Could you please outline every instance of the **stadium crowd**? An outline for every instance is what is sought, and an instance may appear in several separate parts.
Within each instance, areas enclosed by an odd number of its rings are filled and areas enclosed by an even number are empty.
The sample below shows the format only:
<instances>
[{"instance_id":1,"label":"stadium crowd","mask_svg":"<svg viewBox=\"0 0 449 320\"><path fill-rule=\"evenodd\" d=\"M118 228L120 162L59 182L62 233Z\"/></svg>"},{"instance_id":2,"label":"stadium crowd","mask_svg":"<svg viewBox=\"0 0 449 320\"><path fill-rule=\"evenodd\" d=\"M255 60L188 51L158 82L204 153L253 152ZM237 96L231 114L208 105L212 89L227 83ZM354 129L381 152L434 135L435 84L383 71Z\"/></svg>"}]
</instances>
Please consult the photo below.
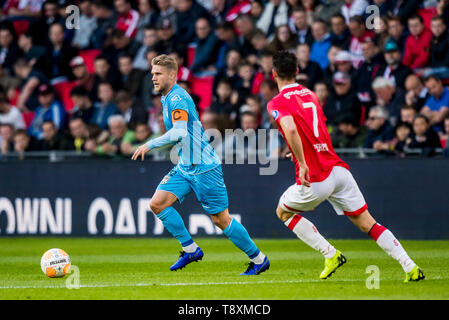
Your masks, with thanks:
<instances>
[{"instance_id":1,"label":"stadium crowd","mask_svg":"<svg viewBox=\"0 0 449 320\"><path fill-rule=\"evenodd\" d=\"M2 156L15 152L62 150L87 151L93 154L121 157L131 155L140 143L165 132L159 95L153 90L150 60L161 53L172 55L179 64L178 83L191 93L198 107L205 129L215 128L222 132L226 129L240 128L244 131L260 128L275 128L276 124L266 110L266 104L279 92L271 74L273 54L279 50L288 50L296 53L298 60L297 82L315 91L323 108L335 148L370 148L382 153L403 156L408 149L421 149L424 155L433 155L437 147L449 154L449 57L449 1L445 0L252 0L73 0L2 0L0 19L0 140ZM288 152L284 144L273 152L283 157ZM80 10L79 22L74 18L72 5L77 5Z\"/></svg>"}]
</instances>

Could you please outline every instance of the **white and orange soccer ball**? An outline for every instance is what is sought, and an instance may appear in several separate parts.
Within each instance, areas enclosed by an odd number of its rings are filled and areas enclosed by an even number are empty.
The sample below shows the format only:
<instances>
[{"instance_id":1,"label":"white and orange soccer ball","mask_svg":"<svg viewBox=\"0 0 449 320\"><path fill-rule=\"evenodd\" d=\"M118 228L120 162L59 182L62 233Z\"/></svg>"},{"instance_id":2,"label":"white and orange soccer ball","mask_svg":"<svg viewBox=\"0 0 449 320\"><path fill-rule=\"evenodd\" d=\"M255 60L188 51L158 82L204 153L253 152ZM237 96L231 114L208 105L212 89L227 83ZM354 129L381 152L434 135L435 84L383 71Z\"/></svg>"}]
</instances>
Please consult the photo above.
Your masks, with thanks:
<instances>
[{"instance_id":1,"label":"white and orange soccer ball","mask_svg":"<svg viewBox=\"0 0 449 320\"><path fill-rule=\"evenodd\" d=\"M64 250L56 248L52 248L54 249L50 249L44 253L41 259L41 268L44 274L51 278L63 277L69 272L71 265L70 257Z\"/></svg>"}]
</instances>

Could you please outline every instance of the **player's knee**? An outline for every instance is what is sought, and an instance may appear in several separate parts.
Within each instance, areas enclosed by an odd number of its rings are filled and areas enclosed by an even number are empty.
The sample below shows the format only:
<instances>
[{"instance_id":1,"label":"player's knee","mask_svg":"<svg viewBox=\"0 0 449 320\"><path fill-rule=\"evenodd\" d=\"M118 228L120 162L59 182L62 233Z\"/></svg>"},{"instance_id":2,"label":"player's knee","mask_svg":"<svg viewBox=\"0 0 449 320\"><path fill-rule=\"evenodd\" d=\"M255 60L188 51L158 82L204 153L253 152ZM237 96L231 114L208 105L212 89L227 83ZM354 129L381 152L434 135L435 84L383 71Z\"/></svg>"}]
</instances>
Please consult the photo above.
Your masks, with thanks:
<instances>
[{"instance_id":1,"label":"player's knee","mask_svg":"<svg viewBox=\"0 0 449 320\"><path fill-rule=\"evenodd\" d=\"M151 198L150 205L149 203L150 208L153 213L158 214L160 213L167 207L165 203L162 201L153 198L152 200Z\"/></svg>"},{"instance_id":2,"label":"player's knee","mask_svg":"<svg viewBox=\"0 0 449 320\"><path fill-rule=\"evenodd\" d=\"M276 214L279 219L283 222L287 221L290 217L293 214L288 212L287 212L283 210L279 205L276 210Z\"/></svg>"}]
</instances>

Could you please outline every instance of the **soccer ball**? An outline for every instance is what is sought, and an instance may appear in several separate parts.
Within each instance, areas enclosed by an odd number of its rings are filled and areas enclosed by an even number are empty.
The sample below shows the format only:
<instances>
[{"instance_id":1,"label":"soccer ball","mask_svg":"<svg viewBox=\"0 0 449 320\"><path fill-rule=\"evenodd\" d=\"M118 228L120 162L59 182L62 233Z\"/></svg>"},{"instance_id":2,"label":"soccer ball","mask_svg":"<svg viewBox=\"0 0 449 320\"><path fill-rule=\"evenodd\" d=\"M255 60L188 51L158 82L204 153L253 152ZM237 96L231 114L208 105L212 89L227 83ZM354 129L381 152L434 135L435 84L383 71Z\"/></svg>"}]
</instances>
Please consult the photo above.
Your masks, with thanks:
<instances>
[{"instance_id":1,"label":"soccer ball","mask_svg":"<svg viewBox=\"0 0 449 320\"><path fill-rule=\"evenodd\" d=\"M69 271L71 266L71 262L69 256L64 250L56 248L52 248L54 249L50 249L44 253L41 259L41 268L44 274L51 278L64 277Z\"/></svg>"}]
</instances>

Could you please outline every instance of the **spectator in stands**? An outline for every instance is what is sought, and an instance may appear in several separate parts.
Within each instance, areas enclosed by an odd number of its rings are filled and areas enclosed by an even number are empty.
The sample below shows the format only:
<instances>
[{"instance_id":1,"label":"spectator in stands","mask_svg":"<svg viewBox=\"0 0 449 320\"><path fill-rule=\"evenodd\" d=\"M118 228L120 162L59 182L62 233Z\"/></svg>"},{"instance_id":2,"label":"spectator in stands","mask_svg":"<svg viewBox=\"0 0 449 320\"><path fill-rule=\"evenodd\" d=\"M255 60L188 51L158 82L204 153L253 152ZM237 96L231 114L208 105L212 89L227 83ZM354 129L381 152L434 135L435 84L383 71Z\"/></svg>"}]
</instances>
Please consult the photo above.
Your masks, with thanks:
<instances>
[{"instance_id":1,"label":"spectator in stands","mask_svg":"<svg viewBox=\"0 0 449 320\"><path fill-rule=\"evenodd\" d=\"M209 22L211 18L207 10L202 6L193 0L179 0L175 2L176 16L176 34L183 39L184 43L189 43L194 41L195 35L198 36L198 32L196 24L197 21L202 18Z\"/></svg>"},{"instance_id":2,"label":"spectator in stands","mask_svg":"<svg viewBox=\"0 0 449 320\"><path fill-rule=\"evenodd\" d=\"M349 30L345 21L345 17L340 13L336 13L338 14L333 15L331 19L331 41L332 45L335 45L342 48L344 50L349 50L349 47L351 39L351 34Z\"/></svg>"},{"instance_id":3,"label":"spectator in stands","mask_svg":"<svg viewBox=\"0 0 449 320\"><path fill-rule=\"evenodd\" d=\"M177 81L193 82L193 76L189 69L184 65L184 59L183 55L176 51L169 53L169 57L173 57L176 61L178 66Z\"/></svg>"},{"instance_id":4,"label":"spectator in stands","mask_svg":"<svg viewBox=\"0 0 449 320\"><path fill-rule=\"evenodd\" d=\"M175 32L176 30L176 24L177 20L175 8L171 5L171 1L169 0L157 0L157 4L159 11L159 16L157 20L156 24L160 24L163 19L167 19L170 22L174 29Z\"/></svg>"},{"instance_id":5,"label":"spectator in stands","mask_svg":"<svg viewBox=\"0 0 449 320\"><path fill-rule=\"evenodd\" d=\"M4 23L0 27L0 65L11 74L13 74L13 67L16 60L19 56L20 52L19 48L14 37L14 31L12 26L8 24Z\"/></svg>"},{"instance_id":6,"label":"spectator in stands","mask_svg":"<svg viewBox=\"0 0 449 320\"><path fill-rule=\"evenodd\" d=\"M390 37L388 33L388 17L383 15L379 17L375 17L373 21L374 25L374 43L378 46L382 48L384 48L386 43L390 40Z\"/></svg>"},{"instance_id":7,"label":"spectator in stands","mask_svg":"<svg viewBox=\"0 0 449 320\"><path fill-rule=\"evenodd\" d=\"M264 2L261 0L255 0L251 2L251 9L250 14L255 24L262 15L264 10ZM214 1L217 2L221 2L219 1ZM226 1L221 1L224 2Z\"/></svg>"},{"instance_id":8,"label":"spectator in stands","mask_svg":"<svg viewBox=\"0 0 449 320\"><path fill-rule=\"evenodd\" d=\"M53 122L49 120L45 120L42 125L42 129L43 137L39 146L39 149L43 151L60 150L62 146L62 137L58 131L58 130Z\"/></svg>"},{"instance_id":9,"label":"spectator in stands","mask_svg":"<svg viewBox=\"0 0 449 320\"><path fill-rule=\"evenodd\" d=\"M14 151L18 153L19 159L22 160L24 159L24 153L26 152L35 151L36 149L36 145L32 138L28 136L26 130L22 129L19 129L14 132Z\"/></svg>"},{"instance_id":10,"label":"spectator in stands","mask_svg":"<svg viewBox=\"0 0 449 320\"><path fill-rule=\"evenodd\" d=\"M288 24L288 8L286 0L271 0L266 3L263 13L259 19L256 24L257 28L261 29L266 33L268 37L274 33L276 28L281 25Z\"/></svg>"},{"instance_id":11,"label":"spectator in stands","mask_svg":"<svg viewBox=\"0 0 449 320\"><path fill-rule=\"evenodd\" d=\"M396 16L393 16L388 19L388 33L390 37L390 40L394 40L397 45L401 53L401 57L404 53L405 49L405 44L408 36L404 30L404 25L403 25L400 17Z\"/></svg>"},{"instance_id":12,"label":"spectator in stands","mask_svg":"<svg viewBox=\"0 0 449 320\"><path fill-rule=\"evenodd\" d=\"M7 98L11 101L15 100L17 94L16 89L20 86L21 82L21 80L17 75L17 74L14 76L9 74L7 70L3 69L1 65L0 66L0 86L4 91L6 94Z\"/></svg>"},{"instance_id":13,"label":"spectator in stands","mask_svg":"<svg viewBox=\"0 0 449 320\"><path fill-rule=\"evenodd\" d=\"M92 8L92 0L80 0L79 7L81 11L81 14L79 18L79 24L83 28L75 29L74 36L72 40L72 45L77 48L81 50L82 49L89 49L91 44L90 40L96 28L97 30L97 19L94 15Z\"/></svg>"},{"instance_id":14,"label":"spectator in stands","mask_svg":"<svg viewBox=\"0 0 449 320\"><path fill-rule=\"evenodd\" d=\"M449 116L447 116L444 121L444 132L441 132L440 137L441 144L443 148L445 148L446 149L442 152L447 156L449 156Z\"/></svg>"},{"instance_id":15,"label":"spectator in stands","mask_svg":"<svg viewBox=\"0 0 449 320\"><path fill-rule=\"evenodd\" d=\"M329 32L327 31L327 27L324 21L320 20L315 20L312 25L312 33L314 38L314 42L311 48L311 60L319 64L322 69L326 69L329 64L329 60L327 54L329 50L331 45L330 36Z\"/></svg>"},{"instance_id":16,"label":"spectator in stands","mask_svg":"<svg viewBox=\"0 0 449 320\"><path fill-rule=\"evenodd\" d=\"M215 33L217 38L221 43L218 53L217 58L217 70L221 70L225 63L227 53L232 49L239 46L236 45L237 41L233 26L230 22L226 21L222 21L216 25L215 29ZM253 34L251 40L252 45L254 46L253 40L256 35L256 30ZM263 38L264 36L266 40L265 34L262 32Z\"/></svg>"},{"instance_id":17,"label":"spectator in stands","mask_svg":"<svg viewBox=\"0 0 449 320\"><path fill-rule=\"evenodd\" d=\"M400 109L405 103L405 95L404 91L399 88L397 88L392 80L380 77L377 77L373 82L372 87L376 97L376 104L381 107L384 107L391 117L389 119L392 125L396 124L400 116Z\"/></svg>"},{"instance_id":18,"label":"spectator in stands","mask_svg":"<svg viewBox=\"0 0 449 320\"><path fill-rule=\"evenodd\" d=\"M69 133L71 133L62 139L61 144L61 149L69 151L74 150L79 152L87 150L85 147L89 136L88 130L85 122L83 122L82 118L78 117L72 117L69 122Z\"/></svg>"},{"instance_id":19,"label":"spectator in stands","mask_svg":"<svg viewBox=\"0 0 449 320\"><path fill-rule=\"evenodd\" d=\"M234 23L238 36L234 44L240 52L241 56L247 57L251 55L256 53L254 48L251 43L251 36L255 29L254 24L250 16L245 14L241 14L235 19Z\"/></svg>"},{"instance_id":20,"label":"spectator in stands","mask_svg":"<svg viewBox=\"0 0 449 320\"><path fill-rule=\"evenodd\" d=\"M55 99L55 95L51 86L46 84L41 84L38 89L38 99L40 104L36 111L34 118L32 122L28 131L29 135L39 140L43 139L43 135L42 126L45 121L52 121L57 129L61 130L65 128L67 119L67 114L61 102Z\"/></svg>"},{"instance_id":21,"label":"spectator in stands","mask_svg":"<svg viewBox=\"0 0 449 320\"><path fill-rule=\"evenodd\" d=\"M440 139L433 129L431 128L429 119L424 115L420 114L415 117L413 124L413 132L411 136L409 141L407 141L407 147L411 149L415 149L417 148L422 149L422 154L426 156L430 156L434 155L435 149L441 147Z\"/></svg>"},{"instance_id":22,"label":"spectator in stands","mask_svg":"<svg viewBox=\"0 0 449 320\"><path fill-rule=\"evenodd\" d=\"M403 64L413 69L423 68L427 66L429 62L430 57L429 48L431 43L432 37L432 33L425 27L422 16L416 15L412 15L408 20L408 26L410 33L406 41L405 50L403 60Z\"/></svg>"},{"instance_id":23,"label":"spectator in stands","mask_svg":"<svg viewBox=\"0 0 449 320\"><path fill-rule=\"evenodd\" d=\"M48 35L50 26L55 23L59 23L64 24L63 17L59 14L58 9L58 2L55 0L47 0L43 5L42 9L42 13L40 17L33 21L31 21L28 29L31 33L33 38L33 42L39 45L48 45L49 41Z\"/></svg>"},{"instance_id":24,"label":"spectator in stands","mask_svg":"<svg viewBox=\"0 0 449 320\"><path fill-rule=\"evenodd\" d=\"M287 24L283 24L276 28L273 39L269 45L268 49L274 52L285 50L292 51L295 49L297 42L296 36L293 34Z\"/></svg>"},{"instance_id":25,"label":"spectator in stands","mask_svg":"<svg viewBox=\"0 0 449 320\"><path fill-rule=\"evenodd\" d=\"M369 106L373 105L375 100L375 95L372 89L372 83L378 71L385 68L385 62L383 53L379 49L379 48L373 41L369 40L362 43L362 52L364 60L357 73L356 77L356 81L357 95L362 104Z\"/></svg>"},{"instance_id":26,"label":"spectator in stands","mask_svg":"<svg viewBox=\"0 0 449 320\"><path fill-rule=\"evenodd\" d=\"M348 74L340 72L335 72L333 79L333 89L326 103L325 109L323 110L327 120L327 124L333 126L337 125L339 117L343 115L352 115L360 121L361 113L361 106L359 100L357 99L356 92L352 88L351 78Z\"/></svg>"},{"instance_id":27,"label":"spectator in stands","mask_svg":"<svg viewBox=\"0 0 449 320\"><path fill-rule=\"evenodd\" d=\"M324 81L319 81L321 82L317 82L314 87L313 90L316 94L319 100L320 105L324 111L325 107L326 108L327 101L330 94L329 89L327 85Z\"/></svg>"},{"instance_id":28,"label":"spectator in stands","mask_svg":"<svg viewBox=\"0 0 449 320\"><path fill-rule=\"evenodd\" d=\"M151 0L138 0L138 9L140 17L137 26L137 33L135 39L139 42L143 43L145 38L144 33L147 26L154 26L157 18L157 14L156 9L154 6L155 3Z\"/></svg>"},{"instance_id":29,"label":"spectator in stands","mask_svg":"<svg viewBox=\"0 0 449 320\"><path fill-rule=\"evenodd\" d=\"M262 50L260 54L260 58L258 60L259 69L256 73L254 77L253 84L251 92L253 94L258 94L260 91L260 86L262 82L266 79L273 79L272 73L273 65L273 53L269 50L265 49L267 50Z\"/></svg>"},{"instance_id":30,"label":"spectator in stands","mask_svg":"<svg viewBox=\"0 0 449 320\"><path fill-rule=\"evenodd\" d=\"M351 34L351 38L349 48L350 54L351 52L353 66L357 69L360 67L364 60L362 49L362 43L373 39L373 35L372 32L368 31L365 26L365 23L362 17L358 15L350 17L349 28Z\"/></svg>"},{"instance_id":31,"label":"spectator in stands","mask_svg":"<svg viewBox=\"0 0 449 320\"><path fill-rule=\"evenodd\" d=\"M141 91L142 82L144 74L142 70L134 68L132 63L133 57L129 54L124 53L119 56L118 62L118 66L121 77L121 83L122 83L121 87L129 92L132 96L136 96L140 97Z\"/></svg>"},{"instance_id":32,"label":"spectator in stands","mask_svg":"<svg viewBox=\"0 0 449 320\"><path fill-rule=\"evenodd\" d=\"M297 43L302 44L306 43L311 47L314 41L311 29L307 21L307 17L305 9L302 7L298 6L293 8L290 19L289 24L291 30L297 37Z\"/></svg>"},{"instance_id":33,"label":"spectator in stands","mask_svg":"<svg viewBox=\"0 0 449 320\"><path fill-rule=\"evenodd\" d=\"M119 16L116 25L116 29L123 31L126 37L134 38L137 33L137 27L139 19L139 14L136 10L132 9L130 0L114 0L114 5L117 12Z\"/></svg>"},{"instance_id":34,"label":"spectator in stands","mask_svg":"<svg viewBox=\"0 0 449 320\"><path fill-rule=\"evenodd\" d=\"M425 85L427 88L430 95L421 111L422 114L426 116L437 131L441 131L443 119L449 114L449 89L443 85L442 81L436 75L431 75L425 78Z\"/></svg>"},{"instance_id":35,"label":"spectator in stands","mask_svg":"<svg viewBox=\"0 0 449 320\"><path fill-rule=\"evenodd\" d=\"M323 76L324 80L329 87L332 86L332 79L335 72L337 72L336 63L336 57L338 53L343 49L335 45L331 45L327 55L329 61L329 65L328 66L323 72Z\"/></svg>"},{"instance_id":36,"label":"spectator in stands","mask_svg":"<svg viewBox=\"0 0 449 320\"><path fill-rule=\"evenodd\" d=\"M414 72L408 67L401 63L401 54L397 45L394 41L390 40L385 44L384 51L384 57L387 64L384 68L380 69L377 74L381 75L385 78L393 81L398 88L404 89L405 79Z\"/></svg>"},{"instance_id":37,"label":"spectator in stands","mask_svg":"<svg viewBox=\"0 0 449 320\"><path fill-rule=\"evenodd\" d=\"M268 102L272 99L279 93L278 90L276 83L271 79L267 79L262 82L260 89L260 95L262 98L262 120L260 126L262 128L266 129L270 127L270 116L267 111L267 106Z\"/></svg>"},{"instance_id":38,"label":"spectator in stands","mask_svg":"<svg viewBox=\"0 0 449 320\"><path fill-rule=\"evenodd\" d=\"M225 78L229 79L233 87L233 89L237 89L238 84L240 80L238 73L238 67L241 62L241 55L239 51L235 49L230 49L226 56L226 60L225 64L222 69L218 71L217 75L214 78L214 94L216 94L216 88L220 79Z\"/></svg>"},{"instance_id":39,"label":"spectator in stands","mask_svg":"<svg viewBox=\"0 0 449 320\"><path fill-rule=\"evenodd\" d=\"M24 54L25 59L34 67L41 70L47 66L48 61L48 57L46 57L46 50L44 46L34 44L32 36L30 31L21 34L19 38L18 44L20 48Z\"/></svg>"},{"instance_id":40,"label":"spectator in stands","mask_svg":"<svg viewBox=\"0 0 449 320\"><path fill-rule=\"evenodd\" d=\"M269 50L270 43L266 35L262 30L258 29L256 29L251 35L250 39L251 43L256 51L256 55L260 57L260 53L263 51Z\"/></svg>"},{"instance_id":41,"label":"spectator in stands","mask_svg":"<svg viewBox=\"0 0 449 320\"><path fill-rule=\"evenodd\" d=\"M415 108L412 106L406 105L402 107L400 113L400 122L398 123L407 123L410 125L414 124L413 123L413 121L417 114L417 112Z\"/></svg>"},{"instance_id":42,"label":"spectator in stands","mask_svg":"<svg viewBox=\"0 0 449 320\"><path fill-rule=\"evenodd\" d=\"M6 96L6 93L2 90L0 90L0 124L11 124L14 129L22 129L26 128L26 126L22 115L18 108L11 106Z\"/></svg>"},{"instance_id":43,"label":"spectator in stands","mask_svg":"<svg viewBox=\"0 0 449 320\"><path fill-rule=\"evenodd\" d=\"M150 129L147 125L146 123L137 123L135 129L135 138L133 141L129 142L122 142L120 148L121 148L121 152L125 155L131 155L136 151L138 147L147 141L148 141L152 133Z\"/></svg>"},{"instance_id":44,"label":"spectator in stands","mask_svg":"<svg viewBox=\"0 0 449 320\"><path fill-rule=\"evenodd\" d=\"M90 73L89 72L85 63L84 59L80 56L75 56L70 62L70 66L72 69L73 74L75 81L75 85L78 86L83 86L89 91L93 90L94 80L94 75Z\"/></svg>"},{"instance_id":45,"label":"spectator in stands","mask_svg":"<svg viewBox=\"0 0 449 320\"><path fill-rule=\"evenodd\" d=\"M11 152L14 152L14 126L10 123L1 123L0 126L0 142L1 154L5 155ZM22 129L17 129L20 130L24 130Z\"/></svg>"},{"instance_id":46,"label":"spectator in stands","mask_svg":"<svg viewBox=\"0 0 449 320\"><path fill-rule=\"evenodd\" d=\"M431 29L433 36L430 48L430 68L432 68L431 73L440 75L441 78L449 77L449 35L447 31L447 27L442 16L434 16L431 21Z\"/></svg>"},{"instance_id":47,"label":"spectator in stands","mask_svg":"<svg viewBox=\"0 0 449 320\"><path fill-rule=\"evenodd\" d=\"M152 68L151 63L152 59L159 54L153 50L149 50L146 54L147 64L148 62L148 67L146 71L144 71L144 75L142 81L142 87L141 98L142 102L146 109L151 111L154 110L155 105L153 101L158 94L154 91L154 87L152 79L151 68Z\"/></svg>"},{"instance_id":48,"label":"spectator in stands","mask_svg":"<svg viewBox=\"0 0 449 320\"><path fill-rule=\"evenodd\" d=\"M389 142L394 138L394 132L388 120L388 113L385 108L377 106L370 109L368 118L366 122L369 129L364 144L364 148L373 148L377 150L384 150L384 143Z\"/></svg>"},{"instance_id":49,"label":"spectator in stands","mask_svg":"<svg viewBox=\"0 0 449 320\"><path fill-rule=\"evenodd\" d=\"M175 35L175 30L173 25L170 19L166 18L159 21L157 25L157 35L159 40L157 44L155 49L162 54L162 52L166 54L170 52L176 51L178 44Z\"/></svg>"},{"instance_id":50,"label":"spectator in stands","mask_svg":"<svg viewBox=\"0 0 449 320\"><path fill-rule=\"evenodd\" d=\"M94 70L93 83L90 95L92 101L98 101L97 91L98 93L98 87L99 83L106 81L110 83L113 86L114 90L118 90L121 85L120 77L118 71L110 65L106 56L99 54L94 60Z\"/></svg>"},{"instance_id":51,"label":"spectator in stands","mask_svg":"<svg viewBox=\"0 0 449 320\"><path fill-rule=\"evenodd\" d=\"M75 118L80 118L86 123L90 123L94 121L93 118L95 111L92 101L89 96L89 93L84 86L76 86L70 91L70 96L72 100L74 105L72 117Z\"/></svg>"},{"instance_id":52,"label":"spectator in stands","mask_svg":"<svg viewBox=\"0 0 449 320\"><path fill-rule=\"evenodd\" d=\"M199 18L195 24L196 38L195 42L196 46L195 57L190 70L194 73L216 73L215 65L218 52L220 47L219 42L214 32L212 32L209 22L206 18ZM181 0L184 1L193 1L191 0Z\"/></svg>"},{"instance_id":53,"label":"spectator in stands","mask_svg":"<svg viewBox=\"0 0 449 320\"><path fill-rule=\"evenodd\" d=\"M47 54L49 58L50 56L51 65L45 69L48 70L48 75L50 79L61 78L65 80L72 79L72 74L70 66L70 62L73 57L77 56L77 50L69 43L65 39L64 27L60 23L55 23L50 26L49 31L49 35L50 43L47 49Z\"/></svg>"},{"instance_id":54,"label":"spectator in stands","mask_svg":"<svg viewBox=\"0 0 449 320\"><path fill-rule=\"evenodd\" d=\"M231 103L232 85L229 79L223 78L219 80L217 87L217 97L214 98L209 109L217 114L226 114L231 115L232 113L236 113L236 106Z\"/></svg>"},{"instance_id":55,"label":"spectator in stands","mask_svg":"<svg viewBox=\"0 0 449 320\"><path fill-rule=\"evenodd\" d=\"M251 94L252 85L253 85L254 74L255 74L253 66L247 61L243 61L238 68L238 74L240 78L240 81L236 88L236 97L231 100L233 104L235 104L240 107L244 102L247 96Z\"/></svg>"},{"instance_id":56,"label":"spectator in stands","mask_svg":"<svg viewBox=\"0 0 449 320\"><path fill-rule=\"evenodd\" d=\"M349 75L351 79L351 82L355 83L356 76L357 74L357 70L353 67L351 59L351 55L348 51L342 50L337 53L337 54L335 58L336 71L339 72L345 73ZM355 84L354 87L355 89Z\"/></svg>"},{"instance_id":57,"label":"spectator in stands","mask_svg":"<svg viewBox=\"0 0 449 320\"><path fill-rule=\"evenodd\" d=\"M411 74L406 78L405 83L406 94L405 97L406 105L413 107L416 111L420 111L425 104L430 95L421 78L414 74Z\"/></svg>"},{"instance_id":58,"label":"spectator in stands","mask_svg":"<svg viewBox=\"0 0 449 320\"><path fill-rule=\"evenodd\" d=\"M132 38L126 36L123 30L114 30L111 35L111 40L112 46L108 47L109 48L103 50L103 54L107 55L108 59L111 63L116 63L121 54L125 54L130 55L133 60L138 51L141 45L140 43L136 41Z\"/></svg>"},{"instance_id":59,"label":"spectator in stands","mask_svg":"<svg viewBox=\"0 0 449 320\"><path fill-rule=\"evenodd\" d=\"M360 121L361 120L352 115L348 114L341 117L338 121L338 129L332 139L332 143L334 148L359 148L363 147L364 142L366 138L367 132L367 126L360 126Z\"/></svg>"},{"instance_id":60,"label":"spectator in stands","mask_svg":"<svg viewBox=\"0 0 449 320\"><path fill-rule=\"evenodd\" d=\"M114 102L114 92L112 87L110 83L106 82L101 82L98 87L98 96L100 100L94 104L95 110L90 123L95 123L102 129L108 129L108 120L111 116L119 114L119 111L116 104Z\"/></svg>"},{"instance_id":61,"label":"spectator in stands","mask_svg":"<svg viewBox=\"0 0 449 320\"><path fill-rule=\"evenodd\" d=\"M412 132L412 125L409 123L403 122L399 122L396 126L394 130L395 132L395 136L391 142L389 144L389 150L393 150L398 153L402 156L404 152L407 145L407 141L409 138Z\"/></svg>"},{"instance_id":62,"label":"spectator in stands","mask_svg":"<svg viewBox=\"0 0 449 320\"><path fill-rule=\"evenodd\" d=\"M350 20L351 17L356 16L360 16L364 14L365 10L368 5L368 1L364 0L345 0L344 6L343 4L341 8L341 13L344 17L347 24L349 24Z\"/></svg>"},{"instance_id":63,"label":"spectator in stands","mask_svg":"<svg viewBox=\"0 0 449 320\"><path fill-rule=\"evenodd\" d=\"M259 127L263 127L262 124L262 114L263 116L262 107L262 100L260 96L258 95L251 95L247 97L246 102L245 100L246 105L242 106L242 108L247 107L246 109L256 115L257 119L257 126Z\"/></svg>"},{"instance_id":64,"label":"spectator in stands","mask_svg":"<svg viewBox=\"0 0 449 320\"><path fill-rule=\"evenodd\" d=\"M135 133L127 128L126 122L122 115L112 115L108 120L108 124L110 136L106 142L96 147L96 153L100 155L122 156L123 154L121 148L121 143L132 143L135 138Z\"/></svg>"},{"instance_id":65,"label":"spectator in stands","mask_svg":"<svg viewBox=\"0 0 449 320\"><path fill-rule=\"evenodd\" d=\"M148 25L142 30L143 36L143 45L139 48L133 61L133 67L144 71L148 70L148 65L146 57L146 53L150 50L155 49L156 45L159 40L157 35L157 31L152 25ZM146 2L149 0L139 0L142 2Z\"/></svg>"},{"instance_id":66,"label":"spectator in stands","mask_svg":"<svg viewBox=\"0 0 449 320\"><path fill-rule=\"evenodd\" d=\"M105 42L109 36L114 29L117 22L118 17L115 11L110 8L108 0L93 0L92 7L92 11L97 23L97 27L94 31L91 37L91 45L93 49L98 49L103 48L104 44L109 45Z\"/></svg>"},{"instance_id":67,"label":"spectator in stands","mask_svg":"<svg viewBox=\"0 0 449 320\"><path fill-rule=\"evenodd\" d=\"M310 49L307 43L298 44L296 48L296 53L298 64L298 73L307 75L308 82L306 86L311 89L313 88L316 83L322 79L323 73L321 68L319 64L313 61L310 61Z\"/></svg>"},{"instance_id":68,"label":"spectator in stands","mask_svg":"<svg viewBox=\"0 0 449 320\"><path fill-rule=\"evenodd\" d=\"M129 129L134 130L136 127L137 123L148 123L148 114L145 108L139 100L131 96L126 90L122 90L117 93L115 99L116 104L120 113L123 117Z\"/></svg>"}]
</instances>

